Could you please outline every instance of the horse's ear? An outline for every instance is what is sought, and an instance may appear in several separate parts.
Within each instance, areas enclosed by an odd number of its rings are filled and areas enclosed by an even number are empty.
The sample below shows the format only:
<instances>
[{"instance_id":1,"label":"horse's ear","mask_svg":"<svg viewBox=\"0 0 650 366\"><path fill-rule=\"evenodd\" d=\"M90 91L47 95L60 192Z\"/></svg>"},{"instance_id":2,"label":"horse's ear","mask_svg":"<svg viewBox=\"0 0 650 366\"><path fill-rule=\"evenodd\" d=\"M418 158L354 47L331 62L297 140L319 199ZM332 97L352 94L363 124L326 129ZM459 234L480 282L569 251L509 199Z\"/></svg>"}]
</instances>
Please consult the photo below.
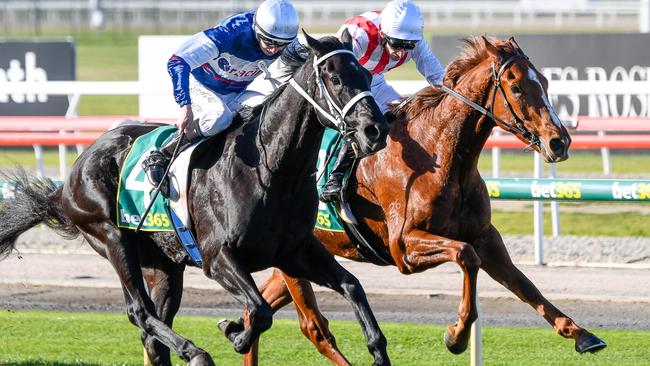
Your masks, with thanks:
<instances>
[{"instance_id":1,"label":"horse's ear","mask_svg":"<svg viewBox=\"0 0 650 366\"><path fill-rule=\"evenodd\" d=\"M521 48L516 41L514 37L515 36L511 36L508 40L509 40L509 42L515 46L515 47L521 51Z\"/></svg>"},{"instance_id":2,"label":"horse's ear","mask_svg":"<svg viewBox=\"0 0 650 366\"><path fill-rule=\"evenodd\" d=\"M483 45L487 51L491 54L495 56L498 56L498 51L497 47L493 44L483 35L482 34L481 38L483 42Z\"/></svg>"},{"instance_id":3,"label":"horse's ear","mask_svg":"<svg viewBox=\"0 0 650 366\"><path fill-rule=\"evenodd\" d=\"M344 47L349 50L352 51L352 37L347 28L345 28L341 36L341 43L342 41Z\"/></svg>"},{"instance_id":4,"label":"horse's ear","mask_svg":"<svg viewBox=\"0 0 650 366\"><path fill-rule=\"evenodd\" d=\"M325 53L325 51L320 41L312 37L303 29L304 30L302 30L308 45L313 51L317 56L321 55Z\"/></svg>"}]
</instances>

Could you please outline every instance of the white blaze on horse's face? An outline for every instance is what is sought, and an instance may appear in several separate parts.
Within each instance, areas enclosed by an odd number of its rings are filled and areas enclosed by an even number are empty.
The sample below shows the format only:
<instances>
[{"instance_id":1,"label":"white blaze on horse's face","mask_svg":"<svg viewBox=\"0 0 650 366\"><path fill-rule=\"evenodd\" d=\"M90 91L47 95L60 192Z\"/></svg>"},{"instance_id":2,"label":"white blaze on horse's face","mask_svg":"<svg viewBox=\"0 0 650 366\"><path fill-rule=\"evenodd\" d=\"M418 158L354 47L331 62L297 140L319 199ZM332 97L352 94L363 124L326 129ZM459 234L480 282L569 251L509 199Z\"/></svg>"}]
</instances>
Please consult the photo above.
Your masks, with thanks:
<instances>
[{"instance_id":1,"label":"white blaze on horse's face","mask_svg":"<svg viewBox=\"0 0 650 366\"><path fill-rule=\"evenodd\" d=\"M555 112L549 100L542 83L539 79L535 70L529 67L528 72L528 76L530 80L538 84L541 90L543 91L541 95L542 100L546 108L549 112L551 119L553 123L556 127L561 128L561 122L559 118Z\"/></svg>"}]
</instances>

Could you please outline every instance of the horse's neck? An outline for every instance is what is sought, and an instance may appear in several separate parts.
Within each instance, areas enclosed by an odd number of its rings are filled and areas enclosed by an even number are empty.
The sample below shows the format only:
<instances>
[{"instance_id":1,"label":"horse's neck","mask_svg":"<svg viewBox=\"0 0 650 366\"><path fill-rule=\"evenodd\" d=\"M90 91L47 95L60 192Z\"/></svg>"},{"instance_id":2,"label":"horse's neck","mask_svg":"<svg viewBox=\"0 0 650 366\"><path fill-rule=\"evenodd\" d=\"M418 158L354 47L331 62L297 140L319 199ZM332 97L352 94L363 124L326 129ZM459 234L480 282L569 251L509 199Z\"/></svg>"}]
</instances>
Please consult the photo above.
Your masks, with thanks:
<instances>
[{"instance_id":1,"label":"horse's neck","mask_svg":"<svg viewBox=\"0 0 650 366\"><path fill-rule=\"evenodd\" d=\"M436 156L441 162L447 164L448 169L453 169L452 164L463 170L477 167L479 156L491 132L495 125L493 121L463 102L448 94L434 110L432 119L428 120L416 117L417 123L408 122L410 133L414 140L427 150L432 156ZM490 71L484 68L476 71L477 75L467 76L456 86L456 91L479 105L486 106L490 102L492 84Z\"/></svg>"},{"instance_id":2,"label":"horse's neck","mask_svg":"<svg viewBox=\"0 0 650 366\"><path fill-rule=\"evenodd\" d=\"M315 119L317 115L309 108L309 104L291 85L287 85L283 92L272 104L267 107L260 123L260 141L257 142L267 167L273 172L280 173L286 176L300 176L311 173L315 169L317 156L324 129ZM298 80L305 80L312 70L304 67L293 76ZM306 89L304 82L298 82Z\"/></svg>"}]
</instances>

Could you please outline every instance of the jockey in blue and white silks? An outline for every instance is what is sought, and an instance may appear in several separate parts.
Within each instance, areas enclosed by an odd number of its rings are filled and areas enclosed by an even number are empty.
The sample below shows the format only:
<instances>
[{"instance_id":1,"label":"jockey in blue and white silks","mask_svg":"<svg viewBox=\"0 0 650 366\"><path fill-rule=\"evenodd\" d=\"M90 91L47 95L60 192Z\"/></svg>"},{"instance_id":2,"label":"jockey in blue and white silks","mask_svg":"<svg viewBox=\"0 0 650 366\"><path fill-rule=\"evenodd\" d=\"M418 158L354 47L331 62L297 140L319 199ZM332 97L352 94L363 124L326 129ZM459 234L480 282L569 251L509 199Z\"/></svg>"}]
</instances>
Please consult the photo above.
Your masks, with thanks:
<instances>
[{"instance_id":1,"label":"jockey in blue and white silks","mask_svg":"<svg viewBox=\"0 0 650 366\"><path fill-rule=\"evenodd\" d=\"M258 104L263 98L256 93L247 93L245 89L271 63L280 56L281 50L295 39L298 31L298 15L292 4L287 0L266 0L253 12L242 13L231 16L216 26L197 33L184 42L168 61L167 68L173 84L174 99L181 109L181 116L177 123L180 132L167 142L158 150L153 151L144 161L142 165L151 183L155 186L159 184L172 156L174 148L181 138L179 152L205 137L217 134L227 128L231 124L234 112L243 106Z\"/></svg>"}]
</instances>

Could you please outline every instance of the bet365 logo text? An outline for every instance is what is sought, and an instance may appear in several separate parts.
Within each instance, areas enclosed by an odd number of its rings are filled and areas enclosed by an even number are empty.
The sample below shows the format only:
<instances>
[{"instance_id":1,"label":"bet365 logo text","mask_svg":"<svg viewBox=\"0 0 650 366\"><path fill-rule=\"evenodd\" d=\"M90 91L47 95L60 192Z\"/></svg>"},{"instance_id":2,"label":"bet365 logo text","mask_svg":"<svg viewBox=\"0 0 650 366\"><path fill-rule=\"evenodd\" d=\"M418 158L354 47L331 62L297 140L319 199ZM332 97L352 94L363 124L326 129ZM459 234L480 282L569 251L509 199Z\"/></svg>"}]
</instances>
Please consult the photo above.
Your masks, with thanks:
<instances>
[{"instance_id":1,"label":"bet365 logo text","mask_svg":"<svg viewBox=\"0 0 650 366\"><path fill-rule=\"evenodd\" d=\"M650 200L650 184L644 183L635 183L627 185L623 185L618 182L614 182L612 186L612 196L614 199L627 200Z\"/></svg>"},{"instance_id":2,"label":"bet365 logo text","mask_svg":"<svg viewBox=\"0 0 650 366\"><path fill-rule=\"evenodd\" d=\"M564 198L569 199L578 199L582 198L581 183L579 182L553 182L545 184L534 181L531 186L530 192L533 198L555 198L560 199Z\"/></svg>"}]
</instances>

